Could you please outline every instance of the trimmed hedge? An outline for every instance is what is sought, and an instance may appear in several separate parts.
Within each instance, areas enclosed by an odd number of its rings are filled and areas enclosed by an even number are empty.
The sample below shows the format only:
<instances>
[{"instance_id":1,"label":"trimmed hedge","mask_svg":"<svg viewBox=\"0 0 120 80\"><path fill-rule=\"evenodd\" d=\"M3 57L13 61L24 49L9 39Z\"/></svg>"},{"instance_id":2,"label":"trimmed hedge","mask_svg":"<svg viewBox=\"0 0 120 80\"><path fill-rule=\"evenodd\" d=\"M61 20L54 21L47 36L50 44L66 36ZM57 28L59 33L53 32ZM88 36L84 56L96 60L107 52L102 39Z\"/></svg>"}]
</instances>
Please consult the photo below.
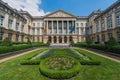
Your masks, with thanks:
<instances>
[{"instance_id":1,"label":"trimmed hedge","mask_svg":"<svg viewBox=\"0 0 120 80\"><path fill-rule=\"evenodd\" d=\"M11 52L12 52L25 49L31 48L31 46L27 45L15 45L13 46L0 46L0 54Z\"/></svg>"},{"instance_id":2,"label":"trimmed hedge","mask_svg":"<svg viewBox=\"0 0 120 80\"><path fill-rule=\"evenodd\" d=\"M50 78L55 79L67 79L72 77L79 73L80 69L80 65L79 61L78 61L75 59L69 56L64 56L65 57L70 58L75 61L76 64L70 69L66 70L56 70L50 69L45 66L46 61L47 61L51 58L56 57L54 58L59 57L61 56L51 56L53 57L49 57L41 61L40 66L40 72L44 75ZM63 56L62 56L62 57L63 57Z\"/></svg>"},{"instance_id":3,"label":"trimmed hedge","mask_svg":"<svg viewBox=\"0 0 120 80\"><path fill-rule=\"evenodd\" d=\"M85 47L90 48L100 50L108 52L112 52L115 53L120 54L120 44L113 46L112 47L110 50L107 45L103 44L90 44L88 47L87 43L79 42L77 43L72 45L72 46L77 47L83 47L87 48Z\"/></svg>"},{"instance_id":4,"label":"trimmed hedge","mask_svg":"<svg viewBox=\"0 0 120 80\"><path fill-rule=\"evenodd\" d=\"M81 65L100 65L102 63L99 61L92 60L86 61L87 60L82 60L81 62L80 60Z\"/></svg>"},{"instance_id":5,"label":"trimmed hedge","mask_svg":"<svg viewBox=\"0 0 120 80\"><path fill-rule=\"evenodd\" d=\"M23 62L22 60L20 64L23 65L39 65L40 64L40 60L23 60Z\"/></svg>"},{"instance_id":6,"label":"trimmed hedge","mask_svg":"<svg viewBox=\"0 0 120 80\"><path fill-rule=\"evenodd\" d=\"M112 52L120 54L120 45L117 45L115 46L112 47Z\"/></svg>"},{"instance_id":7,"label":"trimmed hedge","mask_svg":"<svg viewBox=\"0 0 120 80\"><path fill-rule=\"evenodd\" d=\"M90 55L88 55L92 53L79 49L74 49L77 51L81 54L82 54L88 57L90 60L85 60L81 59L79 60L82 66L83 65L100 65L102 63L99 61L94 57Z\"/></svg>"},{"instance_id":8,"label":"trimmed hedge","mask_svg":"<svg viewBox=\"0 0 120 80\"><path fill-rule=\"evenodd\" d=\"M22 65L39 65L40 64L40 60L42 59L38 58L40 59L29 60L32 58L46 50L48 49L42 49L38 50L31 53L35 53L28 56L23 60L19 63Z\"/></svg>"},{"instance_id":9,"label":"trimmed hedge","mask_svg":"<svg viewBox=\"0 0 120 80\"><path fill-rule=\"evenodd\" d=\"M21 44L10 46L0 46L0 54L11 52L22 50L34 47L39 47L50 46L47 44L43 44L45 43L36 42L38 43L32 43L32 46L28 44Z\"/></svg>"}]
</instances>

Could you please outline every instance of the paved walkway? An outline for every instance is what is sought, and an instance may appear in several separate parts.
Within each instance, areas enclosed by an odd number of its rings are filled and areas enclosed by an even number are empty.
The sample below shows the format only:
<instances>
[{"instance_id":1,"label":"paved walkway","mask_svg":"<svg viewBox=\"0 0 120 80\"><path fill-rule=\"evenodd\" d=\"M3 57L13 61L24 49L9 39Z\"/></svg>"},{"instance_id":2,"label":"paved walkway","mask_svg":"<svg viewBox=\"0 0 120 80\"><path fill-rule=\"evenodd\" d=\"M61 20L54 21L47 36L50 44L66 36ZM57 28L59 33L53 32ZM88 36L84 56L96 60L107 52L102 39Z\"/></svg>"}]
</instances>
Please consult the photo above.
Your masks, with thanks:
<instances>
[{"instance_id":1,"label":"paved walkway","mask_svg":"<svg viewBox=\"0 0 120 80\"><path fill-rule=\"evenodd\" d=\"M36 48L38 49L31 50L20 54L8 57L0 60L0 63L4 62L11 59L24 55L29 53L40 49L41 48Z\"/></svg>"},{"instance_id":2,"label":"paved walkway","mask_svg":"<svg viewBox=\"0 0 120 80\"><path fill-rule=\"evenodd\" d=\"M120 63L120 60L118 60L114 58L109 57L101 54L96 53L92 51L88 51L90 50L79 48L81 49L89 52L102 57L112 60L116 62Z\"/></svg>"}]
</instances>

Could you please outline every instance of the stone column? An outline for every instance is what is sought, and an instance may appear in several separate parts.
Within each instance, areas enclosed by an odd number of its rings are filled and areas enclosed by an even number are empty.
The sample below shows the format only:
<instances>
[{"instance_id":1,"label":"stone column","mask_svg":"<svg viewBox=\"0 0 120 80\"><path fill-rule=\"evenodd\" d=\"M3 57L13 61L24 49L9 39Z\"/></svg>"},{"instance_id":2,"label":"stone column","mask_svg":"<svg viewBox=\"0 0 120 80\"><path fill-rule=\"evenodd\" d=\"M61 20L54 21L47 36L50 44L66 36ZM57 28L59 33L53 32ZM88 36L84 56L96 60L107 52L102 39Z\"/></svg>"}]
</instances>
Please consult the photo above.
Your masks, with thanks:
<instances>
[{"instance_id":1,"label":"stone column","mask_svg":"<svg viewBox=\"0 0 120 80\"><path fill-rule=\"evenodd\" d=\"M67 36L67 43L69 43L69 36Z\"/></svg>"},{"instance_id":2,"label":"stone column","mask_svg":"<svg viewBox=\"0 0 120 80\"><path fill-rule=\"evenodd\" d=\"M62 34L64 34L64 24L62 20Z\"/></svg>"},{"instance_id":3,"label":"stone column","mask_svg":"<svg viewBox=\"0 0 120 80\"><path fill-rule=\"evenodd\" d=\"M8 14L5 14L5 25L4 23L5 28L8 28L9 16Z\"/></svg>"},{"instance_id":4,"label":"stone column","mask_svg":"<svg viewBox=\"0 0 120 80\"><path fill-rule=\"evenodd\" d=\"M13 29L14 30L16 30L16 18L13 19L13 25L12 23Z\"/></svg>"},{"instance_id":5,"label":"stone column","mask_svg":"<svg viewBox=\"0 0 120 80\"><path fill-rule=\"evenodd\" d=\"M53 24L53 20L52 23L52 34L54 34Z\"/></svg>"},{"instance_id":6,"label":"stone column","mask_svg":"<svg viewBox=\"0 0 120 80\"><path fill-rule=\"evenodd\" d=\"M46 21L47 25L46 24L47 28L47 34L49 34L48 27L48 21Z\"/></svg>"},{"instance_id":7,"label":"stone column","mask_svg":"<svg viewBox=\"0 0 120 80\"><path fill-rule=\"evenodd\" d=\"M112 16L112 28L115 28L115 11L113 11Z\"/></svg>"},{"instance_id":8,"label":"stone column","mask_svg":"<svg viewBox=\"0 0 120 80\"><path fill-rule=\"evenodd\" d=\"M72 21L72 28L74 25L74 21ZM74 34L74 31L71 33Z\"/></svg>"},{"instance_id":9,"label":"stone column","mask_svg":"<svg viewBox=\"0 0 120 80\"><path fill-rule=\"evenodd\" d=\"M58 19L57 21L57 34L59 34L59 32L58 29L59 31L58 24Z\"/></svg>"},{"instance_id":10,"label":"stone column","mask_svg":"<svg viewBox=\"0 0 120 80\"><path fill-rule=\"evenodd\" d=\"M67 34L69 34L69 21L67 21Z\"/></svg>"},{"instance_id":11,"label":"stone column","mask_svg":"<svg viewBox=\"0 0 120 80\"><path fill-rule=\"evenodd\" d=\"M62 43L64 43L64 36L62 36Z\"/></svg>"},{"instance_id":12,"label":"stone column","mask_svg":"<svg viewBox=\"0 0 120 80\"><path fill-rule=\"evenodd\" d=\"M57 37L57 43L59 43L59 36L55 36Z\"/></svg>"},{"instance_id":13,"label":"stone column","mask_svg":"<svg viewBox=\"0 0 120 80\"><path fill-rule=\"evenodd\" d=\"M79 26L79 35L81 35L81 31Z\"/></svg>"}]
</instances>

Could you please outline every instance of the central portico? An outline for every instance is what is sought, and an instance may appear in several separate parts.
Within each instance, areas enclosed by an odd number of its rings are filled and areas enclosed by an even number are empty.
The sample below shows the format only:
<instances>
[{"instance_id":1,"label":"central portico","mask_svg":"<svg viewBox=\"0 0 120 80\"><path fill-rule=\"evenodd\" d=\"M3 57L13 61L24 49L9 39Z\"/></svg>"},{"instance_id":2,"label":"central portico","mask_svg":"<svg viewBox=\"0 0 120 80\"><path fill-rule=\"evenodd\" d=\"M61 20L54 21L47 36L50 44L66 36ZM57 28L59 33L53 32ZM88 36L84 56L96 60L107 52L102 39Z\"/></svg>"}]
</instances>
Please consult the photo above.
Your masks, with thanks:
<instances>
[{"instance_id":1,"label":"central portico","mask_svg":"<svg viewBox=\"0 0 120 80\"><path fill-rule=\"evenodd\" d=\"M43 39L44 43L48 42L48 41L53 44L64 43L68 43L68 44L74 39L77 43L77 34L78 36L76 29L77 29L75 26L75 30L71 33L70 34L70 29L75 25L77 17L64 11L60 10L57 11L49 14L44 17L44 25L46 28L46 34L43 35Z\"/></svg>"}]
</instances>

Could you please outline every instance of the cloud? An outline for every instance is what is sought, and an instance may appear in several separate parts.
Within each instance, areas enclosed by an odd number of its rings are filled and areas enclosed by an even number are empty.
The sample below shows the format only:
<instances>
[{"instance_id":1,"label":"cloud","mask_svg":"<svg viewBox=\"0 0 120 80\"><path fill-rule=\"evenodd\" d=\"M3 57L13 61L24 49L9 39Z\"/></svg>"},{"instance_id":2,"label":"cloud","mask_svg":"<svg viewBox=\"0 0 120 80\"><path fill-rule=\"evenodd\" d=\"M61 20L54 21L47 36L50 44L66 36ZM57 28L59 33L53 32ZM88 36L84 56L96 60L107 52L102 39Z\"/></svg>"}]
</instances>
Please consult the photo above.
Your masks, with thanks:
<instances>
[{"instance_id":1,"label":"cloud","mask_svg":"<svg viewBox=\"0 0 120 80\"><path fill-rule=\"evenodd\" d=\"M21 9L27 11L33 16L43 16L49 13L50 12L45 13L44 10L39 8L39 5L41 5L41 0L2 0L7 3L9 3L7 4L11 6L11 7L16 9L19 10Z\"/></svg>"}]
</instances>

